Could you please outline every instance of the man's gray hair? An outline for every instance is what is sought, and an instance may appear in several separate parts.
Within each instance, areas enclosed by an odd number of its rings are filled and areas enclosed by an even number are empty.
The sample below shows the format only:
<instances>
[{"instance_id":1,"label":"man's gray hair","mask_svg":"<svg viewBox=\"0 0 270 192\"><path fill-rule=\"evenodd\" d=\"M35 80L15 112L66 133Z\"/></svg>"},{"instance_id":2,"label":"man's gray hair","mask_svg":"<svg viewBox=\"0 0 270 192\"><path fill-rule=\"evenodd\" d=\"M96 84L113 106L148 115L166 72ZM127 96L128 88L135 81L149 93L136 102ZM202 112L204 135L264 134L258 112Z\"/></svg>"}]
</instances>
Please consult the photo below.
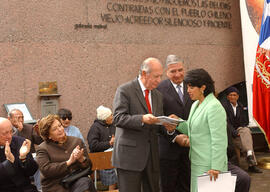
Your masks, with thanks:
<instances>
[{"instance_id":1,"label":"man's gray hair","mask_svg":"<svg viewBox=\"0 0 270 192\"><path fill-rule=\"evenodd\" d=\"M185 62L176 55L168 55L166 59L166 67L168 68L169 65L179 63L183 63Z\"/></svg>"},{"instance_id":2,"label":"man's gray hair","mask_svg":"<svg viewBox=\"0 0 270 192\"><path fill-rule=\"evenodd\" d=\"M12 109L12 110L8 112L8 117L12 118L13 116L13 112L18 111L22 113L23 114L21 110L17 109Z\"/></svg>"},{"instance_id":3,"label":"man's gray hair","mask_svg":"<svg viewBox=\"0 0 270 192\"><path fill-rule=\"evenodd\" d=\"M139 75L141 75L144 70L146 73L151 73L151 67L148 65L152 62L155 61L160 63L161 64L160 60L156 58L152 57L148 57L150 58L145 59L142 64L140 68Z\"/></svg>"}]
</instances>

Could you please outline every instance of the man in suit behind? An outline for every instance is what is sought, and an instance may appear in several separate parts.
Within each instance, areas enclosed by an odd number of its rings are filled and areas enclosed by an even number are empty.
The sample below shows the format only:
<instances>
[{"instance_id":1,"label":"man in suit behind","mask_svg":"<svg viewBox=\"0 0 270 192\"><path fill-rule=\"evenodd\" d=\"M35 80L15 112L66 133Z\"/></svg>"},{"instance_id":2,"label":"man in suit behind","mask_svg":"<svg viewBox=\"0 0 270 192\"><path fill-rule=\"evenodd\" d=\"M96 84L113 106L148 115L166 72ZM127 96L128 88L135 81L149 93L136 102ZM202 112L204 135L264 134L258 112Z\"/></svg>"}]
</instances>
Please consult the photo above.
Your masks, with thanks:
<instances>
[{"instance_id":1,"label":"man in suit behind","mask_svg":"<svg viewBox=\"0 0 270 192\"><path fill-rule=\"evenodd\" d=\"M224 102L222 104L225 109L227 116L227 123L232 132L233 140L234 145L239 149L243 150L247 154L246 158L249 166L248 169L249 172L258 173L262 173L262 171L256 166L257 164L256 159L253 148L253 141L250 129L247 127L248 123L247 119L245 118L244 109L243 105L238 101L239 97L239 92L237 88L233 87L229 87L226 91L227 95L227 100Z\"/></svg>"},{"instance_id":2,"label":"man in suit behind","mask_svg":"<svg viewBox=\"0 0 270 192\"><path fill-rule=\"evenodd\" d=\"M176 142L173 143L168 141L163 135L159 135L159 140L160 163L161 179L161 184L162 192L190 192L190 161L188 155L189 151L189 147L183 147L179 146ZM168 79L162 81L159 85L157 89L162 93L163 97L163 107L164 115L168 116L174 114L183 119L187 121L192 102L187 92L187 87L183 82L184 76L184 72L183 61L175 55L168 55L166 62L166 74ZM178 134L180 134L177 130Z\"/></svg>"},{"instance_id":3,"label":"man in suit behind","mask_svg":"<svg viewBox=\"0 0 270 192\"><path fill-rule=\"evenodd\" d=\"M148 58L143 63L140 70L139 77L119 87L116 92L113 105L114 109L114 120L116 127L114 149L112 159L112 164L117 168L117 172L120 192L159 192L159 165L158 142L157 132L162 131L164 127L159 125L155 125L158 121L157 116L163 115L162 95L159 91L155 89L161 81L163 70L161 63L157 58ZM170 126L165 127L170 131Z\"/></svg>"}]
</instances>

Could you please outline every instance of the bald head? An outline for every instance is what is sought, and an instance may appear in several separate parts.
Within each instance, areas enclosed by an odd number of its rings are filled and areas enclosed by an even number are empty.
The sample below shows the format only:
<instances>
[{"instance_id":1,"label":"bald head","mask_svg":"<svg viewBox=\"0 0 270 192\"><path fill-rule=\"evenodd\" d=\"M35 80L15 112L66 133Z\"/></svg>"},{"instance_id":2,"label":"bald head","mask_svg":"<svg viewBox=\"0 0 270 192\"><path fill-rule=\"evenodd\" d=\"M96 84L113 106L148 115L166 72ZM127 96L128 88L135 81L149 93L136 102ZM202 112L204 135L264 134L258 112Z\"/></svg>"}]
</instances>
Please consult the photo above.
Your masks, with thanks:
<instances>
[{"instance_id":1,"label":"bald head","mask_svg":"<svg viewBox=\"0 0 270 192\"><path fill-rule=\"evenodd\" d=\"M10 144L11 143L12 135L12 126L11 122L7 119L2 117L0 117L0 146L4 146L7 140Z\"/></svg>"}]
</instances>

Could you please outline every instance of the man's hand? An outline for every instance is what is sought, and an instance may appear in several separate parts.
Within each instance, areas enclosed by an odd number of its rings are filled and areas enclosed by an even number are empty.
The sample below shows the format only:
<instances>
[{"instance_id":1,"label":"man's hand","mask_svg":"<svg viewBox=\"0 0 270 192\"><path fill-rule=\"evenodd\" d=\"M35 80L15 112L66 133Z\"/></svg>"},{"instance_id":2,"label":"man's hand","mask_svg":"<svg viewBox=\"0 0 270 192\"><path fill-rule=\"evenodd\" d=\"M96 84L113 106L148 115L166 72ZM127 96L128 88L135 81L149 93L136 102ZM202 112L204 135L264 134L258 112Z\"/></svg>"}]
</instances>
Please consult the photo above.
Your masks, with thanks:
<instances>
[{"instance_id":1,"label":"man's hand","mask_svg":"<svg viewBox=\"0 0 270 192\"><path fill-rule=\"evenodd\" d=\"M10 144L7 140L6 142L5 147L5 153L6 159L12 163L14 163L15 159L13 154L11 152L10 148Z\"/></svg>"},{"instance_id":2,"label":"man's hand","mask_svg":"<svg viewBox=\"0 0 270 192\"><path fill-rule=\"evenodd\" d=\"M19 158L22 159L26 159L27 154L30 152L31 146L31 141L27 139L23 142L23 143L21 147L19 152L20 154Z\"/></svg>"},{"instance_id":3,"label":"man's hand","mask_svg":"<svg viewBox=\"0 0 270 192\"><path fill-rule=\"evenodd\" d=\"M189 147L189 137L187 135L181 134L179 135L177 135L175 139L175 142L179 145L185 147Z\"/></svg>"},{"instance_id":4,"label":"man's hand","mask_svg":"<svg viewBox=\"0 0 270 192\"><path fill-rule=\"evenodd\" d=\"M179 119L179 117L174 114L169 115L168 117L176 119Z\"/></svg>"},{"instance_id":5,"label":"man's hand","mask_svg":"<svg viewBox=\"0 0 270 192\"><path fill-rule=\"evenodd\" d=\"M40 118L39 120L38 118L37 123L34 124L33 128L36 133L40 136L40 132L38 124L39 124Z\"/></svg>"},{"instance_id":6,"label":"man's hand","mask_svg":"<svg viewBox=\"0 0 270 192\"><path fill-rule=\"evenodd\" d=\"M176 124L163 123L163 125L167 130L170 134L171 133L174 132L176 128Z\"/></svg>"},{"instance_id":7,"label":"man's hand","mask_svg":"<svg viewBox=\"0 0 270 192\"><path fill-rule=\"evenodd\" d=\"M144 116L143 114L142 122L146 124L154 124L159 122L159 121L156 117L151 114L145 114Z\"/></svg>"}]
</instances>

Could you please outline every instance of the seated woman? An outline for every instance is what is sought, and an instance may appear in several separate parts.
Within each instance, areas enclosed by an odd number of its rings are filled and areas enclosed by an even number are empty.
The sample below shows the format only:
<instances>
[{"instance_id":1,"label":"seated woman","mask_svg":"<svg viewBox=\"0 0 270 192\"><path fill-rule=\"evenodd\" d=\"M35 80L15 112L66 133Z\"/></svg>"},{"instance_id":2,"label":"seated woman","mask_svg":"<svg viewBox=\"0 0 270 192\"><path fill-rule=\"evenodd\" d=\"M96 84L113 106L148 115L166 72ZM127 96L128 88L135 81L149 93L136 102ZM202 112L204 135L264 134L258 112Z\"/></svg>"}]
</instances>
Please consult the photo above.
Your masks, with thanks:
<instances>
[{"instance_id":1,"label":"seated woman","mask_svg":"<svg viewBox=\"0 0 270 192\"><path fill-rule=\"evenodd\" d=\"M113 124L113 118L112 113L110 109L103 106L99 106L97 109L97 119L95 120L88 133L87 139L88 141L90 152L102 152L113 147L115 130L115 126ZM115 171L115 169L110 169L108 170L101 170L100 172L100 176L102 184L106 186L109 186L109 190L112 190L116 188L117 178Z\"/></svg>"},{"instance_id":2,"label":"seated woman","mask_svg":"<svg viewBox=\"0 0 270 192\"><path fill-rule=\"evenodd\" d=\"M59 116L60 120L61 123L64 128L64 130L67 136L72 136L76 137L81 138L84 143L84 139L80 131L80 129L72 125L71 126L72 116L72 112L68 109L62 108L58 110L57 115Z\"/></svg>"},{"instance_id":3,"label":"seated woman","mask_svg":"<svg viewBox=\"0 0 270 192\"><path fill-rule=\"evenodd\" d=\"M83 177L78 180L72 185L70 189L64 188L60 183L62 179L73 171L82 168L86 168L93 165L90 160L85 146L82 140L79 138L71 136L66 136L66 134L58 116L56 115L49 115L43 118L39 122L39 128L41 136L45 141L39 145L37 151L37 162L39 166L41 174L41 183L43 192L50 192L54 191L61 192L77 192L96 191L93 184L92 180L87 176Z\"/></svg>"}]
</instances>

